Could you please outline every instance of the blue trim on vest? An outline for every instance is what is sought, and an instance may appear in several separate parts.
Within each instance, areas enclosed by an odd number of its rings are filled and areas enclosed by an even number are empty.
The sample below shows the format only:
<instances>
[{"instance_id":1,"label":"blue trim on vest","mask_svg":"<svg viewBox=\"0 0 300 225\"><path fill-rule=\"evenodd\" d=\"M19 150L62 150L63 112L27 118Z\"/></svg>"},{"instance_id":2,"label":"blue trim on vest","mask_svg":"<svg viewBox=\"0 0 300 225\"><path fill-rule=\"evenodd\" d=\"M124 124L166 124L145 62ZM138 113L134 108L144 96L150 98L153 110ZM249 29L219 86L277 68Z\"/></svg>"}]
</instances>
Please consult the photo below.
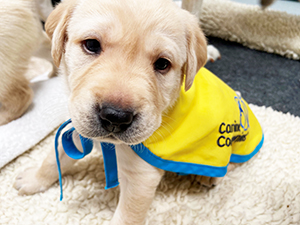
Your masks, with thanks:
<instances>
[{"instance_id":1,"label":"blue trim on vest","mask_svg":"<svg viewBox=\"0 0 300 225\"><path fill-rule=\"evenodd\" d=\"M226 175L228 165L224 167L217 167L211 166L192 163L180 162L169 160L165 160L155 155L141 143L141 144L131 146L134 152L151 165L164 170L174 172L180 175L184 175L191 174L215 177L222 177ZM106 185L105 189L109 189L119 185L118 179L117 158L116 159L115 145L110 143L101 143L106 181ZM63 133L62 138L62 145L64 150L68 156L74 159L81 159L91 152L93 148L93 142L91 139L85 138L79 135L81 142L83 152L79 151L76 147L73 141L72 135L76 128L73 127ZM66 126L72 122L70 118L58 128L55 138L55 150L58 169L60 189L61 194L60 197L60 202L63 198L62 177L58 149L58 140L61 132ZM253 152L248 155L242 155L232 154L229 162L240 163L248 161L261 149L264 141L264 136L263 134L260 143L256 147Z\"/></svg>"},{"instance_id":2,"label":"blue trim on vest","mask_svg":"<svg viewBox=\"0 0 300 225\"><path fill-rule=\"evenodd\" d=\"M243 163L251 159L261 148L264 142L264 135L263 133L262 138L260 142L256 147L253 152L247 155L242 155L232 154L230 160L230 162L235 163Z\"/></svg>"},{"instance_id":3,"label":"blue trim on vest","mask_svg":"<svg viewBox=\"0 0 300 225\"><path fill-rule=\"evenodd\" d=\"M63 133L62 138L62 142L63 148L66 154L71 158L78 160L83 158L91 152L93 148L93 141L89 139L85 138L80 135L79 135L81 143L83 150L83 152L79 151L75 145L73 141L72 135L75 130L75 128L73 127ZM71 123L71 121L68 122Z\"/></svg>"},{"instance_id":4,"label":"blue trim on vest","mask_svg":"<svg viewBox=\"0 0 300 225\"><path fill-rule=\"evenodd\" d=\"M226 175L227 171L227 166L223 167L217 167L206 165L196 164L194 163L180 162L162 159L154 154L147 148L141 143L141 144L136 145L132 145L131 147L136 153L138 155L144 160L153 166L154 166L160 169L168 171L177 173L181 175L191 174L198 175L216 177L222 177Z\"/></svg>"},{"instance_id":5,"label":"blue trim on vest","mask_svg":"<svg viewBox=\"0 0 300 225\"><path fill-rule=\"evenodd\" d=\"M60 126L55 136L55 142L54 147L55 149L56 159L58 170L59 179L60 189L60 201L62 201L63 197L63 196L62 179L60 163L59 159L58 146L58 140L61 132L70 122L71 124L71 119L69 119Z\"/></svg>"},{"instance_id":6,"label":"blue trim on vest","mask_svg":"<svg viewBox=\"0 0 300 225\"><path fill-rule=\"evenodd\" d=\"M118 178L117 161L114 144L106 143L101 143L103 158L104 164L104 168L106 179L106 185L105 189L109 189L115 187L119 185ZM62 146L66 154L71 158L76 159L80 159L86 156L92 151L93 147L93 141L90 139L82 137L79 133L80 141L84 152L79 151L74 143L72 135L76 128L73 127L66 131L62 135ZM55 148L57 167L58 165L59 182L61 195L60 196L60 201L62 201L63 197L62 177L60 163L59 159L58 144L58 140L62 130L69 124L72 122L70 118L60 126L56 134L55 139Z\"/></svg>"},{"instance_id":7,"label":"blue trim on vest","mask_svg":"<svg viewBox=\"0 0 300 225\"><path fill-rule=\"evenodd\" d=\"M79 135L81 143L83 150L83 152L79 151L75 145L73 139L72 135L75 130L75 128L73 127L63 133L62 138L62 146L66 154L71 158L76 159L80 159L84 157L90 153L92 151L93 147L93 141L89 139L85 138L80 135ZM60 196L60 201L62 201L63 197L62 179L60 163L59 159L58 144L58 140L61 132L66 126L72 122L70 118L60 126L56 134L55 139L55 149L57 165L58 166L59 182L61 195Z\"/></svg>"},{"instance_id":8,"label":"blue trim on vest","mask_svg":"<svg viewBox=\"0 0 300 225\"><path fill-rule=\"evenodd\" d=\"M184 175L191 174L204 176L215 177L224 177L227 172L227 166L223 167L217 167L211 166L192 163L180 162L162 159L154 154L147 148L141 143L137 145L132 145L131 147L136 153L138 155L144 160L150 164L160 169L176 173L180 175ZM247 161L251 159L261 148L263 144L264 140L264 134L260 142L253 151L253 152L248 155L242 155L232 154L229 162L238 163L242 163Z\"/></svg>"},{"instance_id":9,"label":"blue trim on vest","mask_svg":"<svg viewBox=\"0 0 300 225\"><path fill-rule=\"evenodd\" d=\"M118 177L117 162L116 154L115 149L115 145L110 143L101 143L102 155L103 153L104 168L106 180L106 185L105 189L108 189L113 188L119 185Z\"/></svg>"}]
</instances>

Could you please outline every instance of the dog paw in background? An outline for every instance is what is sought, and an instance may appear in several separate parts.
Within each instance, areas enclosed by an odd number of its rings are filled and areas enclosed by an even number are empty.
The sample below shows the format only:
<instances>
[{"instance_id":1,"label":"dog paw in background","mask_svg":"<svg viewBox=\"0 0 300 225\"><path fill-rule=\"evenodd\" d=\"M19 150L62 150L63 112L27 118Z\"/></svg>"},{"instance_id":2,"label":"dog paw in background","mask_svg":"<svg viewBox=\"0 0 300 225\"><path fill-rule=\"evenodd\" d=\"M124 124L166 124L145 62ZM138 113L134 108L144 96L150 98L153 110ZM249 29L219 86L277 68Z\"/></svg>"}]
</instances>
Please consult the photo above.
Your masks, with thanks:
<instances>
[{"instance_id":1,"label":"dog paw in background","mask_svg":"<svg viewBox=\"0 0 300 225\"><path fill-rule=\"evenodd\" d=\"M276 0L260 0L260 4L262 8L263 9L264 9L273 4ZM298 0L299 1L300 3L300 0Z\"/></svg>"},{"instance_id":2,"label":"dog paw in background","mask_svg":"<svg viewBox=\"0 0 300 225\"><path fill-rule=\"evenodd\" d=\"M216 48L212 45L208 45L207 50L207 61L214 62L219 59L221 59L221 55L218 49Z\"/></svg>"},{"instance_id":3,"label":"dog paw in background","mask_svg":"<svg viewBox=\"0 0 300 225\"><path fill-rule=\"evenodd\" d=\"M275 0L260 0L260 3L263 9L264 9L271 5Z\"/></svg>"}]
</instances>

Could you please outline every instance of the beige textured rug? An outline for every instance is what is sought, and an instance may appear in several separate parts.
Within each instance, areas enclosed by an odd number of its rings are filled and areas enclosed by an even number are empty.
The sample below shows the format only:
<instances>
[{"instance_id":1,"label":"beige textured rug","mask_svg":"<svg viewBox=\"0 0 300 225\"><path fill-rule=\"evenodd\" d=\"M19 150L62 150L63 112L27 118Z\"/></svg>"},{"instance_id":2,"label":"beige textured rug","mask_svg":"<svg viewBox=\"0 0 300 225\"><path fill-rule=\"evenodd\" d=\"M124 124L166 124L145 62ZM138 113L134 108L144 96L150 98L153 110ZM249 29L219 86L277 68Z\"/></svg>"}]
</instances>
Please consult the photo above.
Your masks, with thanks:
<instances>
[{"instance_id":1,"label":"beige textured rug","mask_svg":"<svg viewBox=\"0 0 300 225\"><path fill-rule=\"evenodd\" d=\"M264 224L300 224L300 135L299 131L300 123L300 118L274 111L270 108L251 106L262 125L265 136L265 142L260 152L252 159L227 175L221 184L212 189L204 188L193 182L193 176L178 176L169 172L159 186L154 200L148 213L147 224L158 225L238 224L251 224L255 225ZM62 202L59 201L59 188L57 183L44 193L37 194L33 196L18 196L17 191L12 187L13 181L19 172L30 166L38 166L53 146L54 133L53 133L32 150L24 154L3 168L0 172L0 224L47 224L51 225L108 224L116 207L120 188L105 190L105 178L101 153L95 151L85 159L79 162L73 174L63 178L64 198Z\"/></svg>"},{"instance_id":2,"label":"beige textured rug","mask_svg":"<svg viewBox=\"0 0 300 225\"><path fill-rule=\"evenodd\" d=\"M202 27L207 36L209 35L232 41L238 42L248 47L255 49L269 52L279 54L283 56L297 60L300 60L300 16L295 15L291 15L287 13L272 10L268 9L264 11L258 6L254 6L228 1L230 0L204 0L202 13L201 16Z\"/></svg>"}]
</instances>

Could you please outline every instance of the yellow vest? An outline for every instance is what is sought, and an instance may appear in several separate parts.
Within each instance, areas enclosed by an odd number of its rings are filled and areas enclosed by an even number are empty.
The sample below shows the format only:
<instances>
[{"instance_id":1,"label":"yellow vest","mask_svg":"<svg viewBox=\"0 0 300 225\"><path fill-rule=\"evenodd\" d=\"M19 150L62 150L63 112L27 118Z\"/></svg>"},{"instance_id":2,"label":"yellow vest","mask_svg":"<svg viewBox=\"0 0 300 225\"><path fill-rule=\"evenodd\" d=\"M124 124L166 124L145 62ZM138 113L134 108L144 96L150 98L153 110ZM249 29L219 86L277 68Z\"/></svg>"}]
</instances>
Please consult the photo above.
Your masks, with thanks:
<instances>
[{"instance_id":1,"label":"yellow vest","mask_svg":"<svg viewBox=\"0 0 300 225\"><path fill-rule=\"evenodd\" d=\"M253 157L260 149L263 143L264 138L262 130L260 125L247 103L223 82L210 72L203 67L198 73L191 88L186 93L183 84L179 99L172 109L165 115L163 115L161 126L145 141L137 145L132 145L131 148L143 159L150 164L158 168L180 174L191 174L215 177L223 177L226 173L229 162L240 163L245 162ZM116 154L114 145L109 143L101 143L106 177L106 189L114 187L118 185L118 176ZM72 127L62 134L62 144L65 151L68 156L75 159L79 159L90 153L93 148L93 141L79 135L82 144L83 152L79 151L75 145L71 135L76 128ZM67 125L71 123L71 118L59 127L55 139L55 148L59 177L61 193L61 201L63 197L61 177L61 173L58 150L58 142L61 132Z\"/></svg>"},{"instance_id":2,"label":"yellow vest","mask_svg":"<svg viewBox=\"0 0 300 225\"><path fill-rule=\"evenodd\" d=\"M263 144L263 134L261 126L246 102L240 97L226 84L205 68L202 68L198 73L191 88L186 93L183 84L179 99L173 108L165 115L163 115L161 126L154 132L152 136L142 143L131 147L139 156L152 165L161 169L174 172L181 174L193 174L217 177L223 177L226 173L229 162L240 163L247 161L257 153Z\"/></svg>"}]
</instances>

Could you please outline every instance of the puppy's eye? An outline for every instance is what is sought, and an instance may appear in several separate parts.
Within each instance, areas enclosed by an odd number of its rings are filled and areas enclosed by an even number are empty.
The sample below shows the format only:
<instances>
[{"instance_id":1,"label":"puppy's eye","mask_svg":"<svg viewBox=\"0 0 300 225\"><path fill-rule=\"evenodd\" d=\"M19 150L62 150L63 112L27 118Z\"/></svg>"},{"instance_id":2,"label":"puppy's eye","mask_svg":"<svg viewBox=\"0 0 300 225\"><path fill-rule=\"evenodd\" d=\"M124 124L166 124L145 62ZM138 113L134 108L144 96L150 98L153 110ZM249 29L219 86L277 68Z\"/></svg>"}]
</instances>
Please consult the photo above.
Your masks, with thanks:
<instances>
[{"instance_id":1,"label":"puppy's eye","mask_svg":"<svg viewBox=\"0 0 300 225\"><path fill-rule=\"evenodd\" d=\"M170 61L164 58L159 58L154 64L154 69L159 72L163 74L167 73L169 70L171 66L171 65Z\"/></svg>"},{"instance_id":2,"label":"puppy's eye","mask_svg":"<svg viewBox=\"0 0 300 225\"><path fill-rule=\"evenodd\" d=\"M88 39L83 42L83 46L86 51L91 54L100 54L101 51L101 49L102 51L100 42L95 39Z\"/></svg>"}]
</instances>

